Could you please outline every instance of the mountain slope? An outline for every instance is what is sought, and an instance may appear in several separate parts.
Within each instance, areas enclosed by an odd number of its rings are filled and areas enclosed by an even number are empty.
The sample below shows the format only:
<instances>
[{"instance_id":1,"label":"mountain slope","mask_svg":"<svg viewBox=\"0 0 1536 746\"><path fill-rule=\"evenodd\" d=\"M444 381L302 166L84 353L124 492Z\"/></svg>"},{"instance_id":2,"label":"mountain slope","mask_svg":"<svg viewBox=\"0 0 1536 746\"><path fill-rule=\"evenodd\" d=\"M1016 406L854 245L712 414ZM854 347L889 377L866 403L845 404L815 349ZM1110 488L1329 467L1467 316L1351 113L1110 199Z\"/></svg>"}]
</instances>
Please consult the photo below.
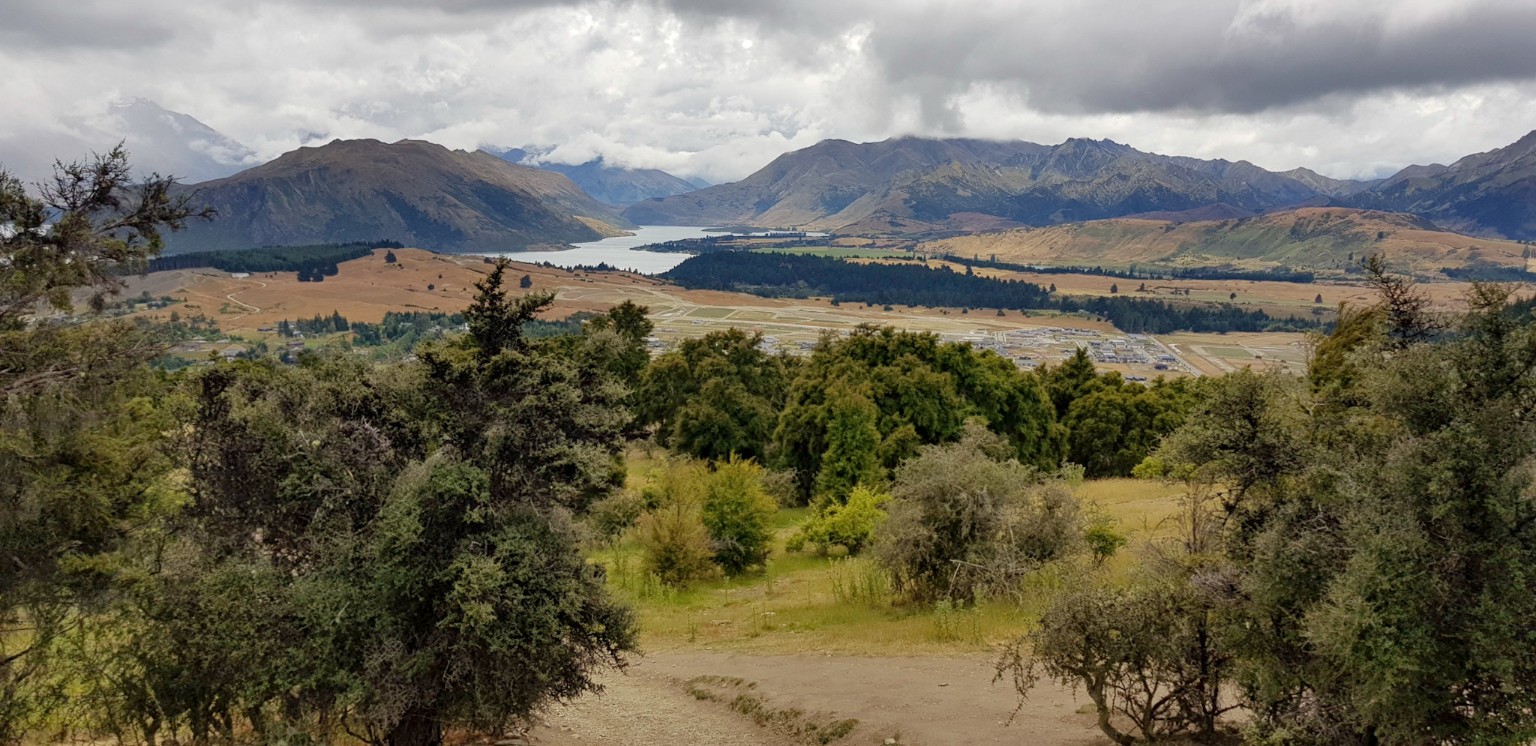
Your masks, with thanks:
<instances>
[{"instance_id":1,"label":"mountain slope","mask_svg":"<svg viewBox=\"0 0 1536 746\"><path fill-rule=\"evenodd\" d=\"M1136 218L1122 218L957 237L922 244L921 250L963 256L996 257L1000 260L1025 264L1122 267L1132 264L1199 266L1231 265L1249 267L1284 266L1297 269L1341 270L1371 253L1382 252L1395 267L1424 274L1446 267L1487 266L1524 267L1523 246L1513 242L1471 237L1439 229L1428 221L1411 215L1333 207L1308 207L1236 219L1182 222Z\"/></svg>"},{"instance_id":2,"label":"mountain slope","mask_svg":"<svg viewBox=\"0 0 1536 746\"><path fill-rule=\"evenodd\" d=\"M39 181L49 176L54 158L67 161L85 158L90 152L104 152L119 142L123 142L136 173L147 175L152 172L176 176L185 183L226 177L258 162L254 152L189 115L168 110L148 99L126 99L114 103L95 116L70 118L59 122L53 130L16 132L0 141L0 164L25 181Z\"/></svg>"},{"instance_id":3,"label":"mountain slope","mask_svg":"<svg viewBox=\"0 0 1536 746\"><path fill-rule=\"evenodd\" d=\"M1509 146L1465 157L1450 165L1410 166L1366 191L1349 197L1345 203L1360 207L1407 212L1422 215L1445 227L1470 233L1518 239L1536 239L1536 130Z\"/></svg>"},{"instance_id":4,"label":"mountain slope","mask_svg":"<svg viewBox=\"0 0 1536 746\"><path fill-rule=\"evenodd\" d=\"M508 163L484 152L451 151L436 144L408 140L387 144L374 140L335 141L320 147L305 147L228 178L197 184L197 203L217 209L218 219L193 224L168 240L173 250L200 250L393 239L417 247L441 250L514 250L536 245L586 241L617 233L624 220L585 194L563 175Z\"/></svg>"},{"instance_id":5,"label":"mountain slope","mask_svg":"<svg viewBox=\"0 0 1536 746\"><path fill-rule=\"evenodd\" d=\"M1246 162L1211 161L1145 153L1109 140L1071 139L1054 147L1020 141L938 140L908 137L861 145L834 139L781 156L744 180L683 195L638 203L627 208L626 216L639 223L696 224L740 223L769 227L797 226L828 230L887 225L898 231L946 228L956 213L980 213L1032 225L1046 225L1156 211L1190 210L1221 202L1253 213L1318 197L1320 189L1291 176L1270 172Z\"/></svg>"},{"instance_id":6,"label":"mountain slope","mask_svg":"<svg viewBox=\"0 0 1536 746\"><path fill-rule=\"evenodd\" d=\"M602 203L619 208L647 199L665 197L691 192L698 188L695 184L659 169L637 169L608 166L602 157L577 165L536 161L537 155L520 148L500 151L486 151L511 163L536 167L565 175L584 191Z\"/></svg>"}]
</instances>

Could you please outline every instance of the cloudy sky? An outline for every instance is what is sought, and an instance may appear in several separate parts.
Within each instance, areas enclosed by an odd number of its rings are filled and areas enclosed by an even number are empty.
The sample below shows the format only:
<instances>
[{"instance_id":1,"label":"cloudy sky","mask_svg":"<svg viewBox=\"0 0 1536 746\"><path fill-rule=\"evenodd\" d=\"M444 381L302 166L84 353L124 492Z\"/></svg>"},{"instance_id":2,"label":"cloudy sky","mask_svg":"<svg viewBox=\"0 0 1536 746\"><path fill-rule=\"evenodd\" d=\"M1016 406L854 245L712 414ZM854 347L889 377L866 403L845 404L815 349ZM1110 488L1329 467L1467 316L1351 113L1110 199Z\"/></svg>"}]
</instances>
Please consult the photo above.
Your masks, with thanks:
<instances>
[{"instance_id":1,"label":"cloudy sky","mask_svg":"<svg viewBox=\"0 0 1536 746\"><path fill-rule=\"evenodd\" d=\"M1441 162L1507 144L1536 127L1536 1L1516 0L641 0L631 2L563 0L326 0L261 2L257 0L0 0L0 98L0 161L61 146L92 128L113 99L141 96L197 118L268 158L318 138L422 138L454 147L549 145L559 161L580 162L599 154L615 162L721 181L741 178L781 153L833 137L865 142L902 134L1022 139L1051 144L1073 136L1107 138L1162 153L1247 160L1275 170L1304 165L1336 177L1380 176L1410 163Z\"/></svg>"}]
</instances>

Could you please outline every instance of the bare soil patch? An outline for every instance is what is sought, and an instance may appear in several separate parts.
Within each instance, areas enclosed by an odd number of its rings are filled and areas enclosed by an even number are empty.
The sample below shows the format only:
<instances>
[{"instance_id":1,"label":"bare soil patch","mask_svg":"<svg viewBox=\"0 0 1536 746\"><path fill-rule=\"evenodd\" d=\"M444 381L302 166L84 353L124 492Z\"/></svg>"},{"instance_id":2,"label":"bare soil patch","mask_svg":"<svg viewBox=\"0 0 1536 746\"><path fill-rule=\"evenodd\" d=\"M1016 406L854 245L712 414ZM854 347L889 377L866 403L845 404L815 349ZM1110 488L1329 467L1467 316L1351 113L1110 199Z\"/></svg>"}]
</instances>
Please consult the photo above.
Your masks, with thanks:
<instances>
[{"instance_id":1,"label":"bare soil patch","mask_svg":"<svg viewBox=\"0 0 1536 746\"><path fill-rule=\"evenodd\" d=\"M754 655L693 651L652 653L625 673L606 676L607 692L552 710L532 736L534 743L553 746L588 744L774 744L806 743L771 726L761 726L725 703L697 699L687 692L689 681L702 677L738 678L754 685L752 689L770 708L798 710L822 723L855 718L859 725L835 744L885 744L889 738L900 744L1038 744L1042 746L1099 746L1110 743L1097 729L1085 708L1087 700L1064 688L1042 681L1010 724L1017 701L1009 686L993 683L990 657L861 657L814 655Z\"/></svg>"}]
</instances>

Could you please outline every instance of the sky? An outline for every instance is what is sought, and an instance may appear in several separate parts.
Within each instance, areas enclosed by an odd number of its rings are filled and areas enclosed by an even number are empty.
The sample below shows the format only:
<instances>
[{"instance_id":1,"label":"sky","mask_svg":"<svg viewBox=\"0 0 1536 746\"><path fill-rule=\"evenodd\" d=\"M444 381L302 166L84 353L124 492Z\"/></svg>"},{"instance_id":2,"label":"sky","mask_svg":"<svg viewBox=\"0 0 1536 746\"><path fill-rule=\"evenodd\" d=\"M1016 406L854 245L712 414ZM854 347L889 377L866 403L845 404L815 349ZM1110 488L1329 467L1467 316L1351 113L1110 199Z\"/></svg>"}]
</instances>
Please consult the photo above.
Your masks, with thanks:
<instances>
[{"instance_id":1,"label":"sky","mask_svg":"<svg viewBox=\"0 0 1536 746\"><path fill-rule=\"evenodd\" d=\"M250 148L252 163L335 138L425 139L455 148L553 146L549 159L576 164L599 155L618 165L652 167L716 182L740 179L782 153L830 138L869 141L902 135L1020 139L1052 144L1070 137L1106 138L1162 154L1247 160L1277 171L1303 165L1339 178L1383 176L1412 163L1444 162L1511 143L1536 127L1536 2L1528 0L448 0L198 0L0 0L0 162L77 147L112 130L104 114L116 99L143 97L192 116Z\"/></svg>"}]
</instances>

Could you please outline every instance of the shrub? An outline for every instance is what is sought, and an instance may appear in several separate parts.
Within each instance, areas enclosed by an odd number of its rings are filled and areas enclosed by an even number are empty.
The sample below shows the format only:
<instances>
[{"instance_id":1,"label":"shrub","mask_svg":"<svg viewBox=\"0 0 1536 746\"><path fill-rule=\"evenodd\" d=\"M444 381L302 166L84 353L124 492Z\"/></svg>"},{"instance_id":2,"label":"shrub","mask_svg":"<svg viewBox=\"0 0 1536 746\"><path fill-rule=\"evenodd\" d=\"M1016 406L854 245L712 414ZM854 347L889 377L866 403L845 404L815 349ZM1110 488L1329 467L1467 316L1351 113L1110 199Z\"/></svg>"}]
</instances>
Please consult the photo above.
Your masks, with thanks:
<instances>
[{"instance_id":1,"label":"shrub","mask_svg":"<svg viewBox=\"0 0 1536 746\"><path fill-rule=\"evenodd\" d=\"M729 574L740 574L755 565L763 565L769 553L772 534L769 525L777 507L773 499L764 491L762 483L763 469L753 462L734 458L716 465L716 470L705 477L702 520L714 545L714 559Z\"/></svg>"},{"instance_id":2,"label":"shrub","mask_svg":"<svg viewBox=\"0 0 1536 746\"><path fill-rule=\"evenodd\" d=\"M585 524L592 537L603 543L611 543L634 525L647 508L645 497L640 493L629 490L621 490L591 504L587 512Z\"/></svg>"},{"instance_id":3,"label":"shrub","mask_svg":"<svg viewBox=\"0 0 1536 746\"><path fill-rule=\"evenodd\" d=\"M846 553L857 553L869 544L877 528L888 517L883 507L891 499L889 495L860 485L851 490L846 504L828 502L790 538L786 547L792 551L801 551L807 543L813 544L820 553L829 554L832 547L841 545Z\"/></svg>"},{"instance_id":4,"label":"shrub","mask_svg":"<svg viewBox=\"0 0 1536 746\"><path fill-rule=\"evenodd\" d=\"M1235 706L1223 694L1223 683L1231 675L1232 659L1214 639L1209 601L1193 582L1165 578L1123 589L1091 584L1061 593L1044 612L1035 631L1008 644L997 666L997 680L1009 678L1021 698L1026 696L1042 675L1064 685L1082 687L1095 707L1099 727L1114 743L1152 742L1193 734L1195 742L1208 743L1217 734L1219 717ZM1128 723L1134 732L1120 730Z\"/></svg>"},{"instance_id":5,"label":"shrub","mask_svg":"<svg viewBox=\"0 0 1536 746\"><path fill-rule=\"evenodd\" d=\"M641 515L635 527L636 537L645 552L646 571L660 578L663 583L674 586L684 586L693 581L712 577L719 572L713 561L714 553L709 534L701 518L698 505L682 500Z\"/></svg>"},{"instance_id":6,"label":"shrub","mask_svg":"<svg viewBox=\"0 0 1536 746\"><path fill-rule=\"evenodd\" d=\"M1084 542L1093 557L1095 565L1099 565L1119 551L1128 541L1127 537L1116 530L1113 518L1103 515L1095 515L1090 520L1084 531Z\"/></svg>"},{"instance_id":7,"label":"shrub","mask_svg":"<svg viewBox=\"0 0 1536 746\"><path fill-rule=\"evenodd\" d=\"M970 423L960 443L927 447L898 470L887 520L880 529L874 546L876 561L890 573L895 590L914 601L926 603L946 599L958 603L971 603L984 591L1002 592L1016 588L1019 580L1045 562L1070 552L1081 538L1081 519L1075 499L1061 483L1042 480L1036 470L1000 456L1010 450L1006 440Z\"/></svg>"},{"instance_id":8,"label":"shrub","mask_svg":"<svg viewBox=\"0 0 1536 746\"><path fill-rule=\"evenodd\" d=\"M696 580L712 577L719 573L713 561L714 550L710 534L703 521L704 486L709 474L703 465L688 460L667 464L655 476L653 483L641 492L640 500L650 508L636 520L635 535L645 553L646 572L657 575L667 585L682 586Z\"/></svg>"}]
</instances>

